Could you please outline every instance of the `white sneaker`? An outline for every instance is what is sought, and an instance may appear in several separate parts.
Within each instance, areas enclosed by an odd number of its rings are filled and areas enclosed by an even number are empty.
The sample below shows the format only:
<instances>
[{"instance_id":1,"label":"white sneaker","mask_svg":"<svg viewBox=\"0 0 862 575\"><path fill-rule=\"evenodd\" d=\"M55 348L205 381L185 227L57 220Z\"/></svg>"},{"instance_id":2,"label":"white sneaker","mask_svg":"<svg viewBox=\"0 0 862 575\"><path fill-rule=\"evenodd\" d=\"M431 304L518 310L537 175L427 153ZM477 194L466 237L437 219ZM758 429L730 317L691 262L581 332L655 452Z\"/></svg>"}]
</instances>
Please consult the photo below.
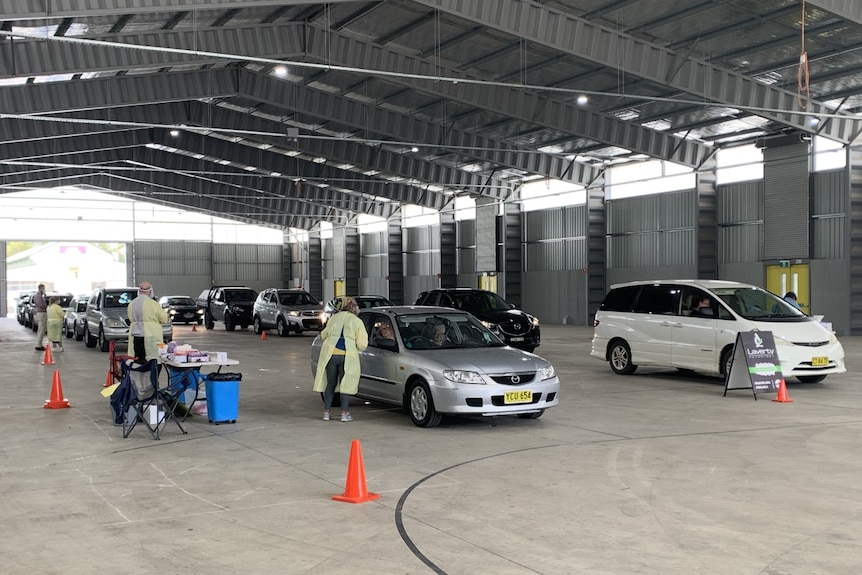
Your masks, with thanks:
<instances>
[{"instance_id":1,"label":"white sneaker","mask_svg":"<svg viewBox=\"0 0 862 575\"><path fill-rule=\"evenodd\" d=\"M324 412L323 417L323 421L330 421L331 417L330 412Z\"/></svg>"},{"instance_id":2,"label":"white sneaker","mask_svg":"<svg viewBox=\"0 0 862 575\"><path fill-rule=\"evenodd\" d=\"M348 422L353 421L353 420L352 416L348 413L342 413L341 416L341 422Z\"/></svg>"}]
</instances>

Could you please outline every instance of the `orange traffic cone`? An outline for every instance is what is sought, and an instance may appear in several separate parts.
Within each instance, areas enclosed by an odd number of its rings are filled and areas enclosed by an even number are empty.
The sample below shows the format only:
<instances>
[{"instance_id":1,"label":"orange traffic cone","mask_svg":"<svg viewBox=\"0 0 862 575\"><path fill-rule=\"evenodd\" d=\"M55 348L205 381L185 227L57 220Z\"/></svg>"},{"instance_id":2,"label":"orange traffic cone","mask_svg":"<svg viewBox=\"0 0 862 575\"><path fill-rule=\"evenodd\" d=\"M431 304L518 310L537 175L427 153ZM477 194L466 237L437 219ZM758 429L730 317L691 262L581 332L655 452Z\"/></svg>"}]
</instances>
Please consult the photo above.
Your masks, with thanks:
<instances>
[{"instance_id":1,"label":"orange traffic cone","mask_svg":"<svg viewBox=\"0 0 862 575\"><path fill-rule=\"evenodd\" d=\"M113 379L113 375L111 369L109 368L107 372L106 379L103 387L110 387L114 383Z\"/></svg>"},{"instance_id":2,"label":"orange traffic cone","mask_svg":"<svg viewBox=\"0 0 862 575\"><path fill-rule=\"evenodd\" d=\"M51 395L50 399L45 401L44 408L50 409L69 408L70 406L68 400L64 398L60 377L59 370L54 370Z\"/></svg>"},{"instance_id":3,"label":"orange traffic cone","mask_svg":"<svg viewBox=\"0 0 862 575\"><path fill-rule=\"evenodd\" d=\"M793 402L793 400L789 397L786 386L785 380L781 378L779 385L778 393L776 398L771 401L778 402Z\"/></svg>"},{"instance_id":4,"label":"orange traffic cone","mask_svg":"<svg viewBox=\"0 0 862 575\"><path fill-rule=\"evenodd\" d=\"M42 365L50 365L54 364L54 363L51 351L51 344L49 343L45 348L44 358L41 362Z\"/></svg>"},{"instance_id":5,"label":"orange traffic cone","mask_svg":"<svg viewBox=\"0 0 862 575\"><path fill-rule=\"evenodd\" d=\"M196 324L192 324L192 331L195 332L197 331L196 326Z\"/></svg>"},{"instance_id":6,"label":"orange traffic cone","mask_svg":"<svg viewBox=\"0 0 862 575\"><path fill-rule=\"evenodd\" d=\"M360 443L358 439L353 439L349 459L345 491L343 495L332 496L332 500L354 503L360 503L377 499L381 496L377 493L369 493L367 490L365 472Z\"/></svg>"},{"instance_id":7,"label":"orange traffic cone","mask_svg":"<svg viewBox=\"0 0 862 575\"><path fill-rule=\"evenodd\" d=\"M260 339L262 340L266 340L267 339L267 335L265 330L262 330Z\"/></svg>"}]
</instances>

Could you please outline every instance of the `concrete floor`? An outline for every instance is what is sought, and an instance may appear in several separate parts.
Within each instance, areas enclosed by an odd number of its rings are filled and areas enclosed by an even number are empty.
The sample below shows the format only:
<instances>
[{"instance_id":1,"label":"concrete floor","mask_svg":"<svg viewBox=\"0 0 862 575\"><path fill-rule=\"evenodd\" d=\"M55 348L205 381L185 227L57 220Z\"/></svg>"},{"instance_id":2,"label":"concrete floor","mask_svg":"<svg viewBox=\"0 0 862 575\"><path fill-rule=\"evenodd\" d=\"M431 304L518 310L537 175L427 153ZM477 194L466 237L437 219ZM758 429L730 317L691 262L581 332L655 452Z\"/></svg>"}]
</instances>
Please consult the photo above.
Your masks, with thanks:
<instances>
[{"instance_id":1,"label":"concrete floor","mask_svg":"<svg viewBox=\"0 0 862 575\"><path fill-rule=\"evenodd\" d=\"M108 400L100 395L108 368L108 355L69 339L53 365L40 365L45 355L34 350L34 334L10 318L0 319L0 432L4 440L0 450L1 572L6 575L119 573L134 574L601 574L850 574L862 571L862 380L859 374L862 338L843 338L849 373L818 384L789 384L792 403L777 403L740 391L724 392L722 380L654 368L623 378L589 355L590 328L543 325L544 342L538 351L553 362L562 381L561 405L538 419L446 419L438 429L416 429L404 413L378 404L355 405L353 423L322 422L320 398L310 390L309 348L313 335L261 340L250 331L175 329L175 339L202 349L227 351L243 374L238 422L216 426L197 416L186 422L187 436L170 426L156 442L141 427L127 440L112 423ZM344 491L351 440L360 439L368 488L381 499L356 505L330 500ZM42 409L57 369L70 409Z\"/></svg>"}]
</instances>

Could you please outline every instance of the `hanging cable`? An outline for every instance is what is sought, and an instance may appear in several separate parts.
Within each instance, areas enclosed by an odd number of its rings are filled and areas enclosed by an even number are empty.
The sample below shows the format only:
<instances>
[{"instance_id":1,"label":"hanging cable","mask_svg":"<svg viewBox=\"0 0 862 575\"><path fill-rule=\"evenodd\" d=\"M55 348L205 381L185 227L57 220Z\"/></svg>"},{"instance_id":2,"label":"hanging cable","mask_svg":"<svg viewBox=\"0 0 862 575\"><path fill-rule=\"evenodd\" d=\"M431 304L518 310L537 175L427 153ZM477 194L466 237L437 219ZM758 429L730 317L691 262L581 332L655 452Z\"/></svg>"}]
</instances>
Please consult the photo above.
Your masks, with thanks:
<instances>
[{"instance_id":1,"label":"hanging cable","mask_svg":"<svg viewBox=\"0 0 862 575\"><path fill-rule=\"evenodd\" d=\"M797 99L799 108L807 111L810 99L810 93L808 57L805 47L805 19L806 13L805 0L802 0L801 29L801 52L799 60L797 75Z\"/></svg>"}]
</instances>

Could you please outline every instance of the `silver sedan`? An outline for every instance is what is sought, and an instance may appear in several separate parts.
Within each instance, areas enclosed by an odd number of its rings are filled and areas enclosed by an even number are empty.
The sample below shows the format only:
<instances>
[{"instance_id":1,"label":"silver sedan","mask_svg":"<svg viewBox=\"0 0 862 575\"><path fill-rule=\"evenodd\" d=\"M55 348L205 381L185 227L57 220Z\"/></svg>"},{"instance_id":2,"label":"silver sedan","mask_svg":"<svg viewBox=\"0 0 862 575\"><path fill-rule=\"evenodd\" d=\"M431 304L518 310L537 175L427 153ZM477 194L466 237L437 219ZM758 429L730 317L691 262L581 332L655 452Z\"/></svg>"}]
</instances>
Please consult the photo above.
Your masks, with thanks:
<instances>
[{"instance_id":1,"label":"silver sedan","mask_svg":"<svg viewBox=\"0 0 862 575\"><path fill-rule=\"evenodd\" d=\"M360 354L361 372L358 397L404 407L418 427L432 427L439 424L443 415L466 415L485 416L514 415L527 419L539 418L547 408L558 405L559 381L551 364L539 356L507 346L470 313L436 307L410 307L406 306L363 310L359 314L369 333L369 347ZM316 370L322 341L318 336L312 344L311 363L312 375Z\"/></svg>"}]
</instances>

